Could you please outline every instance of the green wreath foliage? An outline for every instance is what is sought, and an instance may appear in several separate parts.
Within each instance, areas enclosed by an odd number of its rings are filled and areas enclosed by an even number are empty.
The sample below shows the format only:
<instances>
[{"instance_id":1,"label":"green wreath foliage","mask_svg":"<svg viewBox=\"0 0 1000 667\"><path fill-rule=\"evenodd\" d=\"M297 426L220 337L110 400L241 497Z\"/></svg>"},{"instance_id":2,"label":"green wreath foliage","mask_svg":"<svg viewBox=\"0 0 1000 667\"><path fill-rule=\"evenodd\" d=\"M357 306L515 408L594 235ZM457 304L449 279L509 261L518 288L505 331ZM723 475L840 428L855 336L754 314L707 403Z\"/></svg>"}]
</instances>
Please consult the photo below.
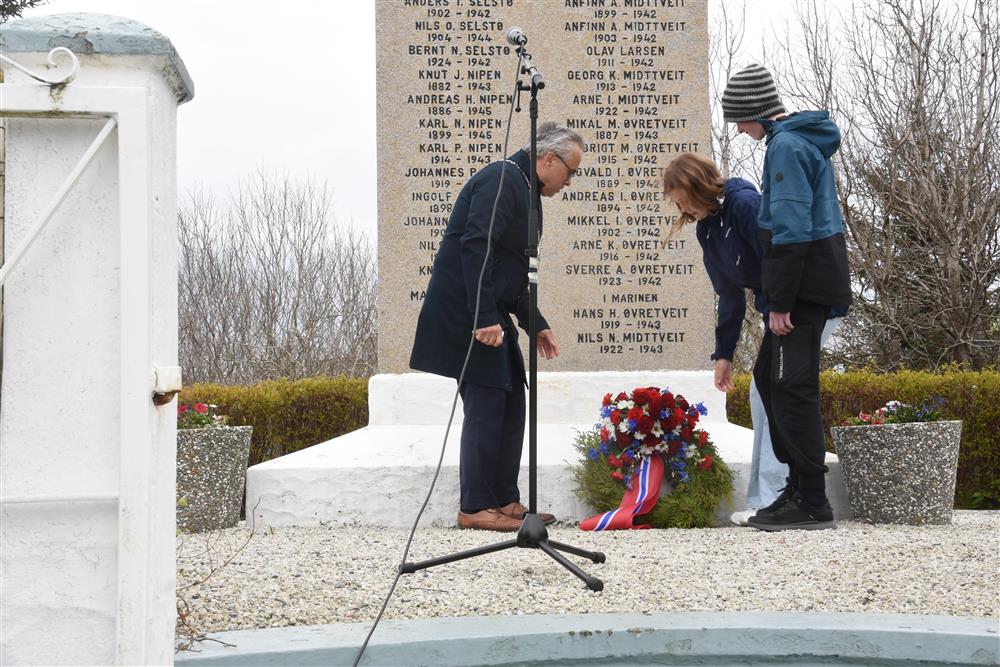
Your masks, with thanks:
<instances>
[{"instance_id":1,"label":"green wreath foliage","mask_svg":"<svg viewBox=\"0 0 1000 667\"><path fill-rule=\"evenodd\" d=\"M656 528L698 528L715 526L715 512L721 501L731 501L732 483L732 472L719 456L714 444L709 440L702 450L713 457L713 465L708 470L692 469L688 471L690 477L688 482L676 484L667 495L661 497L651 512L636 518L636 523L647 523ZM594 460L588 459L587 454L590 449L600 446L600 432L596 430L578 433L575 443L583 461L575 470L578 498L600 512L612 510L619 506L626 490L624 484L611 478L611 470L604 455Z\"/></svg>"}]
</instances>

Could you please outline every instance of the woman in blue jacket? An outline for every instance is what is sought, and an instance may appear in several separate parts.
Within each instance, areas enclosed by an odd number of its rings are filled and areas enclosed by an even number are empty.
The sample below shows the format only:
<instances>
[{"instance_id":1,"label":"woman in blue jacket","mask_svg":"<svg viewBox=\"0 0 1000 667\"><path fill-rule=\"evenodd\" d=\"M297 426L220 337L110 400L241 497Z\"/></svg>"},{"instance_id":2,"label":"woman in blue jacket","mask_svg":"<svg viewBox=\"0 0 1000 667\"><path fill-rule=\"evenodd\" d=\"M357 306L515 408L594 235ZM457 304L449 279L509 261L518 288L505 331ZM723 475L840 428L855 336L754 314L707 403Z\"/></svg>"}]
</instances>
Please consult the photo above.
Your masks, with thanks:
<instances>
[{"instance_id":1,"label":"woman in blue jacket","mask_svg":"<svg viewBox=\"0 0 1000 667\"><path fill-rule=\"evenodd\" d=\"M752 290L755 297L755 308L765 315L761 284L761 254L757 241L757 219L761 196L752 183L740 178L723 179L713 161L696 153L682 153L666 167L663 177L664 192L678 208L680 214L670 233L675 233L688 224L696 222L696 236L702 249L704 265L718 298L717 325L715 331L715 352L710 356L715 362L715 387L721 391L732 390L732 359L739 339L746 306L746 290Z\"/></svg>"},{"instance_id":2,"label":"woman in blue jacket","mask_svg":"<svg viewBox=\"0 0 1000 667\"><path fill-rule=\"evenodd\" d=\"M746 290L752 290L756 310L766 319L766 307L761 284L761 252L757 242L757 220L761 196L752 183L740 178L723 179L714 161L695 153L682 153L667 166L663 175L663 191L679 210L679 216L671 231L675 233L688 224L696 223L696 236L702 249L704 265L718 298L715 350L711 357L714 362L714 385L722 392L732 391L732 360L739 340L747 303ZM748 508L766 507L778 496L788 473L787 467L778 461L771 446L766 418L756 387L752 383L750 392L754 434L750 480L747 492ZM753 511L734 513L733 522L743 525Z\"/></svg>"},{"instance_id":3,"label":"woman in blue jacket","mask_svg":"<svg viewBox=\"0 0 1000 667\"><path fill-rule=\"evenodd\" d=\"M669 164L663 174L663 191L679 210L679 216L671 231L675 233L688 224L696 222L696 236L702 249L704 264L718 298L714 361L714 385L722 392L732 391L732 359L739 340L746 309L746 290L753 290L755 308L767 323L767 301L762 290L761 267L762 252L758 240L758 217L762 196L750 182L739 178L723 179L713 160L694 153L682 153ZM779 496L788 476L788 466L779 461L773 451L766 413L754 380L749 388L754 435L751 468L747 492L747 510L734 513L730 520L744 526L758 508L767 507ZM846 313L846 308L830 310L821 340L824 344Z\"/></svg>"}]
</instances>

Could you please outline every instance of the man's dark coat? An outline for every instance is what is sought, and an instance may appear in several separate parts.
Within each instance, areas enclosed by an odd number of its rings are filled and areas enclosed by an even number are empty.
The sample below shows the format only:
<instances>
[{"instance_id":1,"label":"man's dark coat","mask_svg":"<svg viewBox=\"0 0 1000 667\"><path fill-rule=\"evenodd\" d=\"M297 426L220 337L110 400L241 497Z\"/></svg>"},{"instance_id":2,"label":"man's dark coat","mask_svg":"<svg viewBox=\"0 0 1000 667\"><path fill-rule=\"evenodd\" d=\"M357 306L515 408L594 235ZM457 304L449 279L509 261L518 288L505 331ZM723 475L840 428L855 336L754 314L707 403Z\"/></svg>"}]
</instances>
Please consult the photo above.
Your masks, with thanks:
<instances>
[{"instance_id":1,"label":"man's dark coat","mask_svg":"<svg viewBox=\"0 0 1000 667\"><path fill-rule=\"evenodd\" d=\"M511 390L515 383L524 383L524 362L517 344L518 334L511 318L513 313L524 330L528 327L527 257L529 193L528 180L530 156L522 149L505 162L495 162L473 175L462 189L456 201L434 263L424 302L418 320L410 362L411 368L458 379L473 331L477 286L486 251L491 214L496 200L496 208L489 262L483 275L476 329L500 323L505 333L502 347L496 348L475 342L464 378L464 382ZM538 314L537 331L549 329L547 322ZM539 229L541 233L541 209L539 196Z\"/></svg>"}]
</instances>

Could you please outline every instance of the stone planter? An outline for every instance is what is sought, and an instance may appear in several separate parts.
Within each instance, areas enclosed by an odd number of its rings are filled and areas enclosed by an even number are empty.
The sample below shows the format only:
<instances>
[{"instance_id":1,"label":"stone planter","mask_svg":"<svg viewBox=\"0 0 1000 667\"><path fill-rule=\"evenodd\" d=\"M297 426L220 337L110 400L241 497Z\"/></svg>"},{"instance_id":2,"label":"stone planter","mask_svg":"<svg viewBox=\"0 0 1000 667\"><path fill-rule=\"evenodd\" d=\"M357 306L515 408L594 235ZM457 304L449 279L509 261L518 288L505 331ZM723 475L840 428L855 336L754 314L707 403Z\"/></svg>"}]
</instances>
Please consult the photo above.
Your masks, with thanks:
<instances>
[{"instance_id":1,"label":"stone planter","mask_svg":"<svg viewBox=\"0 0 1000 667\"><path fill-rule=\"evenodd\" d=\"M185 532L201 532L236 526L240 518L250 449L252 426L192 429L179 429L177 433L177 528Z\"/></svg>"},{"instance_id":2,"label":"stone planter","mask_svg":"<svg viewBox=\"0 0 1000 667\"><path fill-rule=\"evenodd\" d=\"M961 421L931 422L837 427L831 429L832 438L840 463L849 501L855 518L866 522L917 525L951 523L961 431Z\"/></svg>"}]
</instances>

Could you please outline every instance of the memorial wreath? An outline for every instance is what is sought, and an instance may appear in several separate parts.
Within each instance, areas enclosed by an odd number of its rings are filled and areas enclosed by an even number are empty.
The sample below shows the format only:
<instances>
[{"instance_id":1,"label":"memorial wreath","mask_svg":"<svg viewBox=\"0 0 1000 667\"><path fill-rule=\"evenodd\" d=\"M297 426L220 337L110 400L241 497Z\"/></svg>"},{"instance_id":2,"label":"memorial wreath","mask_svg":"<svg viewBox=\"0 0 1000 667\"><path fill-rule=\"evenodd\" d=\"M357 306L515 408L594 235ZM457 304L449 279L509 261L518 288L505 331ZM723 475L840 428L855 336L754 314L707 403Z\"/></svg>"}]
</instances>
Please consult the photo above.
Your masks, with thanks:
<instances>
[{"instance_id":1,"label":"memorial wreath","mask_svg":"<svg viewBox=\"0 0 1000 667\"><path fill-rule=\"evenodd\" d=\"M697 428L699 418L707 414L707 409L700 403L692 405L681 395L654 386L603 397L600 421L593 430L579 434L576 443L584 461L577 469L578 497L602 513L581 522L582 530L605 530L639 528L681 528L714 526L716 506L731 493L731 472L719 456L706 431ZM665 480L670 491L661 498L660 487Z\"/></svg>"}]
</instances>

